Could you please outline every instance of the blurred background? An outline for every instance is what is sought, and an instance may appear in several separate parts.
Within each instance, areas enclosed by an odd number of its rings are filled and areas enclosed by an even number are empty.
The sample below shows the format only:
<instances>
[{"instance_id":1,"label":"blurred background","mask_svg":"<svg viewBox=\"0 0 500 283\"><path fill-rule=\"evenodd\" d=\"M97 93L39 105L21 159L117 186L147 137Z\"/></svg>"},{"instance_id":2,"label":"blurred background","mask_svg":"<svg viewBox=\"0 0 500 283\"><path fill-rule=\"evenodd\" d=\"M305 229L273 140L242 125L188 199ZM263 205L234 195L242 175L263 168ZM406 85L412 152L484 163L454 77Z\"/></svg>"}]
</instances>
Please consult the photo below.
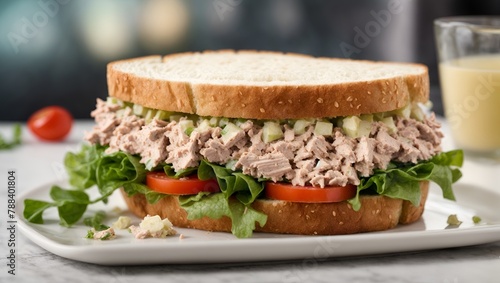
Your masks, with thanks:
<instances>
[{"instance_id":1,"label":"blurred background","mask_svg":"<svg viewBox=\"0 0 500 283\"><path fill-rule=\"evenodd\" d=\"M433 31L433 20L439 17L455 15L500 15L500 1L496 0L431 0L366 0L344 1L310 0L85 0L12 0L0 2L0 121L24 121L35 111L43 106L60 105L69 109L76 118L89 118L89 112L94 108L96 97L107 97L106 74L106 63L118 59L155 54L166 54L185 51L199 51L207 49L254 49L304 53L316 56L345 57L358 59L385 60L422 63L429 66L431 81L431 97L437 112L442 114Z\"/></svg>"}]
</instances>

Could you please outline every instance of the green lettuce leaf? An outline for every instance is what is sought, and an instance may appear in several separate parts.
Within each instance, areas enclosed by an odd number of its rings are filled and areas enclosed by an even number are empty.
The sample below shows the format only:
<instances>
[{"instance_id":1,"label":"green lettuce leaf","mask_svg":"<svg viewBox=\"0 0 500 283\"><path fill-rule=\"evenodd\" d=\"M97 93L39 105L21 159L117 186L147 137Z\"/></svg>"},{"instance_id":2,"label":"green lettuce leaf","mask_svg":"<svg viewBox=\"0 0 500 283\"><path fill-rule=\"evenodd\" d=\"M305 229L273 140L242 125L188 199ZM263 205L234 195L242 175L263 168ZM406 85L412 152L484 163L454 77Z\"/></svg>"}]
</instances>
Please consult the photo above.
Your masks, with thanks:
<instances>
[{"instance_id":1,"label":"green lettuce leaf","mask_svg":"<svg viewBox=\"0 0 500 283\"><path fill-rule=\"evenodd\" d=\"M23 215L25 219L32 223L39 224L43 224L44 222L42 215L43 217L43 212L47 209L54 206L56 204L43 201L30 199L25 199L24 202L24 208Z\"/></svg>"},{"instance_id":2,"label":"green lettuce leaf","mask_svg":"<svg viewBox=\"0 0 500 283\"><path fill-rule=\"evenodd\" d=\"M96 169L99 161L101 157L104 153L105 148L101 146L94 145L94 146L87 145L83 145L81 149L78 153L69 152L65 155L64 162L65 167L67 172L69 176L69 183L74 187L80 189L86 189L91 187L96 184Z\"/></svg>"},{"instance_id":3,"label":"green lettuce leaf","mask_svg":"<svg viewBox=\"0 0 500 283\"><path fill-rule=\"evenodd\" d=\"M235 199L227 199L223 193L207 194L209 193L200 193L193 196L184 196L179 198L181 206L188 214L188 219L191 220L199 219L205 216L216 219L226 216L230 218L232 223L232 227L231 230L232 234L239 238L246 238L251 236L256 227L256 221L261 227L264 226L267 220L267 216L263 213L259 212Z\"/></svg>"},{"instance_id":4,"label":"green lettuce leaf","mask_svg":"<svg viewBox=\"0 0 500 283\"><path fill-rule=\"evenodd\" d=\"M101 195L109 195L116 189L121 187L126 184L133 183L141 183L145 180L146 174L145 166L139 162L139 158L123 152L116 152L111 154L102 156L97 163L96 174L96 182Z\"/></svg>"},{"instance_id":5,"label":"green lettuce leaf","mask_svg":"<svg viewBox=\"0 0 500 283\"><path fill-rule=\"evenodd\" d=\"M63 189L58 186L53 186L50 191L50 196L54 202L48 202L30 199L26 199L24 202L25 207L23 213L24 216L30 223L43 224L44 222L42 215L45 210L51 207L57 207L59 213L60 225L67 227L69 227L80 219L86 210L88 204L92 203L86 193L80 190L67 190Z\"/></svg>"},{"instance_id":6,"label":"green lettuce leaf","mask_svg":"<svg viewBox=\"0 0 500 283\"><path fill-rule=\"evenodd\" d=\"M264 188L264 184L249 176L243 174L239 172L235 172L227 168L202 160L198 169L198 178L201 180L216 179L222 192L215 194L200 193L194 196L181 197L180 200L181 207L188 213L188 219L198 219L207 216L211 218L216 219L226 216L230 218L232 223L232 233L237 237L242 238L251 236L257 222L262 226L266 224L267 219L266 215L253 209L250 205L262 192Z\"/></svg>"},{"instance_id":7,"label":"green lettuce leaf","mask_svg":"<svg viewBox=\"0 0 500 283\"><path fill-rule=\"evenodd\" d=\"M146 171L144 165L139 162L139 158L126 153L120 152L109 154L104 153L105 147L94 145L93 146L83 145L81 149L78 153L68 153L65 157L65 166L69 176L69 183L78 190L64 189L57 186L52 187L50 193L53 202L49 202L27 199L25 202L25 208L23 213L26 219L32 223L43 224L43 212L50 207L57 207L61 225L68 227L79 221L85 212L88 205L101 201L106 202L108 197L117 189L121 187L128 187L130 192L134 187L136 191L145 191L143 183L146 175ZM91 200L84 190L96 184L101 195L98 199ZM154 194L149 189L148 200L155 200Z\"/></svg>"},{"instance_id":8,"label":"green lettuce leaf","mask_svg":"<svg viewBox=\"0 0 500 283\"><path fill-rule=\"evenodd\" d=\"M163 166L163 169L166 175L172 178L178 179L184 177L188 176L192 174L197 171L198 168L196 167L192 167L180 170L176 172L172 165L168 164Z\"/></svg>"},{"instance_id":9,"label":"green lettuce leaf","mask_svg":"<svg viewBox=\"0 0 500 283\"><path fill-rule=\"evenodd\" d=\"M55 202L57 206L60 219L60 225L67 227L69 227L78 221L83 215L86 210L87 206L90 202L88 195L84 192L80 190L67 190L63 189L58 186L54 186L51 188L50 195Z\"/></svg>"},{"instance_id":10,"label":"green lettuce leaf","mask_svg":"<svg viewBox=\"0 0 500 283\"><path fill-rule=\"evenodd\" d=\"M258 196L264 191L264 182L259 182L255 179L249 176L239 172L235 172L229 169L219 165L213 164L205 160L202 160L198 169L198 178L201 180L216 179L224 196L228 199L234 195L242 204L247 205L253 203Z\"/></svg>"},{"instance_id":11,"label":"green lettuce leaf","mask_svg":"<svg viewBox=\"0 0 500 283\"><path fill-rule=\"evenodd\" d=\"M77 203L73 202L67 202L62 204L58 204L58 207L57 207L60 220L60 225L66 227L70 227L77 222L78 222L85 212L87 208L88 204Z\"/></svg>"},{"instance_id":12,"label":"green lettuce leaf","mask_svg":"<svg viewBox=\"0 0 500 283\"><path fill-rule=\"evenodd\" d=\"M16 146L21 144L22 134L22 129L20 124L15 124L13 127L13 132L12 141L8 141L4 139L2 135L0 135L0 150L6 150L14 148Z\"/></svg>"},{"instance_id":13,"label":"green lettuce leaf","mask_svg":"<svg viewBox=\"0 0 500 283\"><path fill-rule=\"evenodd\" d=\"M188 214L188 219L198 219L207 216L213 219L217 219L229 214L228 206L223 194L219 193L215 194L206 192L201 192L195 195L179 196L179 203L183 208L187 208L191 211ZM205 202L210 204L205 205Z\"/></svg>"},{"instance_id":14,"label":"green lettuce leaf","mask_svg":"<svg viewBox=\"0 0 500 283\"><path fill-rule=\"evenodd\" d=\"M154 204L160 200L162 198L166 196L166 194L159 193L152 190L147 187L146 185L137 183L128 183L123 185L123 188L129 197L134 195L138 193L145 195L146 199L150 204Z\"/></svg>"},{"instance_id":15,"label":"green lettuce leaf","mask_svg":"<svg viewBox=\"0 0 500 283\"><path fill-rule=\"evenodd\" d=\"M362 178L360 184L357 188L357 195L348 201L356 211L360 209L361 205L359 198L360 193L364 190L370 190L374 191L378 194L410 201L415 205L419 205L421 196L419 186L419 181L432 181L439 185L443 192L443 197L451 200L455 200L451 185L461 177L461 172L456 167L462 166L463 162L463 154L462 150L455 150L438 154L431 159L417 164L399 164L391 163L386 170L376 170L373 176Z\"/></svg>"}]
</instances>

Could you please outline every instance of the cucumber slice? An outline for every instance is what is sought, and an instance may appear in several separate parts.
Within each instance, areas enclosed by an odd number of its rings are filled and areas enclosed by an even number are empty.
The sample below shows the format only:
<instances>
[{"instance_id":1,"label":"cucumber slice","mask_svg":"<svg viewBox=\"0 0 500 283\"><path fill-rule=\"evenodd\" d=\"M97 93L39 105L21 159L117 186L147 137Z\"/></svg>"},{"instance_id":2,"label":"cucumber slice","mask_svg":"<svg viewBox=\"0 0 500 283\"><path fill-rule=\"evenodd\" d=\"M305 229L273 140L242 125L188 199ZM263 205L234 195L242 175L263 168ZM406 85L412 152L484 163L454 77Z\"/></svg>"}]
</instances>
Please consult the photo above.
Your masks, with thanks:
<instances>
[{"instance_id":1,"label":"cucumber slice","mask_svg":"<svg viewBox=\"0 0 500 283\"><path fill-rule=\"evenodd\" d=\"M179 122L180 120L183 116L181 115L170 115L169 119L171 120L169 121L174 121Z\"/></svg>"},{"instance_id":2,"label":"cucumber slice","mask_svg":"<svg viewBox=\"0 0 500 283\"><path fill-rule=\"evenodd\" d=\"M368 137L370 135L372 127L372 122L361 120L359 124L358 132L356 137L360 137L364 136Z\"/></svg>"},{"instance_id":3,"label":"cucumber slice","mask_svg":"<svg viewBox=\"0 0 500 283\"><path fill-rule=\"evenodd\" d=\"M404 107L394 110L393 113L394 114L398 116L401 116L405 118L410 118L411 112L411 103L410 103Z\"/></svg>"},{"instance_id":4,"label":"cucumber slice","mask_svg":"<svg viewBox=\"0 0 500 283\"><path fill-rule=\"evenodd\" d=\"M342 127L344 131L349 137L356 138L364 136L369 136L371 132L372 125L372 121L368 121L371 119L363 120L356 116L351 116L343 119L343 125Z\"/></svg>"},{"instance_id":5,"label":"cucumber slice","mask_svg":"<svg viewBox=\"0 0 500 283\"><path fill-rule=\"evenodd\" d=\"M180 120L179 123L180 126L182 131L187 135L189 136L191 134L195 127L194 128L194 124L192 120Z\"/></svg>"},{"instance_id":6,"label":"cucumber slice","mask_svg":"<svg viewBox=\"0 0 500 283\"><path fill-rule=\"evenodd\" d=\"M171 112L160 110L158 110L155 115L154 118L160 120L165 120L163 121L169 120L169 118L171 114Z\"/></svg>"},{"instance_id":7,"label":"cucumber slice","mask_svg":"<svg viewBox=\"0 0 500 283\"><path fill-rule=\"evenodd\" d=\"M225 167L228 169L235 171L236 169L237 160L230 160L226 163Z\"/></svg>"},{"instance_id":8,"label":"cucumber slice","mask_svg":"<svg viewBox=\"0 0 500 283\"><path fill-rule=\"evenodd\" d=\"M230 122L228 122L225 126L221 132L221 138L224 144L227 144L229 140L230 140L243 131L241 128Z\"/></svg>"},{"instance_id":9,"label":"cucumber slice","mask_svg":"<svg viewBox=\"0 0 500 283\"><path fill-rule=\"evenodd\" d=\"M263 142L266 143L273 142L271 141L277 140L283 137L283 132L280 125L278 123L269 121L270 122L264 122L263 131Z\"/></svg>"},{"instance_id":10,"label":"cucumber slice","mask_svg":"<svg viewBox=\"0 0 500 283\"><path fill-rule=\"evenodd\" d=\"M397 132L397 128L392 117L387 117L383 119L382 118L382 122L389 128L389 132L391 133L395 133Z\"/></svg>"},{"instance_id":11,"label":"cucumber slice","mask_svg":"<svg viewBox=\"0 0 500 283\"><path fill-rule=\"evenodd\" d=\"M294 123L293 128L295 135L299 135L304 134L308 126L312 124L312 121L308 120L298 120Z\"/></svg>"},{"instance_id":12,"label":"cucumber slice","mask_svg":"<svg viewBox=\"0 0 500 283\"><path fill-rule=\"evenodd\" d=\"M358 136L357 135L359 127L361 120L359 117L354 116L350 116L345 118L342 120L342 128L347 135L354 138Z\"/></svg>"},{"instance_id":13,"label":"cucumber slice","mask_svg":"<svg viewBox=\"0 0 500 283\"><path fill-rule=\"evenodd\" d=\"M365 121L370 122L370 123L374 121L374 115L370 114L362 114L360 117L361 120Z\"/></svg>"},{"instance_id":14,"label":"cucumber slice","mask_svg":"<svg viewBox=\"0 0 500 283\"><path fill-rule=\"evenodd\" d=\"M205 119L201 121L196 129L197 130L200 132L204 132L208 130L213 127L210 124L209 120Z\"/></svg>"},{"instance_id":15,"label":"cucumber slice","mask_svg":"<svg viewBox=\"0 0 500 283\"><path fill-rule=\"evenodd\" d=\"M235 122L233 123L239 127L240 126L246 122L248 121L248 119L238 118L237 118Z\"/></svg>"},{"instance_id":16,"label":"cucumber slice","mask_svg":"<svg viewBox=\"0 0 500 283\"><path fill-rule=\"evenodd\" d=\"M230 122L229 118L220 118L219 122L218 120L218 125L221 127L223 127L227 125L229 122L230 124Z\"/></svg>"},{"instance_id":17,"label":"cucumber slice","mask_svg":"<svg viewBox=\"0 0 500 283\"><path fill-rule=\"evenodd\" d=\"M132 112L132 108L128 106L126 106L126 107L117 111L116 110L116 115L118 118L122 118L128 115L125 113L130 113Z\"/></svg>"},{"instance_id":18,"label":"cucumber slice","mask_svg":"<svg viewBox=\"0 0 500 283\"><path fill-rule=\"evenodd\" d=\"M116 111L116 117L118 118L122 118L124 115L125 109L120 109Z\"/></svg>"},{"instance_id":19,"label":"cucumber slice","mask_svg":"<svg viewBox=\"0 0 500 283\"><path fill-rule=\"evenodd\" d=\"M113 97L107 97L106 102L108 103L106 104L118 105L122 107L124 106L124 102L121 100L117 98Z\"/></svg>"},{"instance_id":20,"label":"cucumber slice","mask_svg":"<svg viewBox=\"0 0 500 283\"><path fill-rule=\"evenodd\" d=\"M219 121L218 118L214 117L213 117L209 119L209 122L210 126L215 127L217 127L219 123L217 122Z\"/></svg>"},{"instance_id":21,"label":"cucumber slice","mask_svg":"<svg viewBox=\"0 0 500 283\"><path fill-rule=\"evenodd\" d=\"M419 121L423 121L425 119L425 115L423 111L420 106L416 103L412 105L410 117L415 119Z\"/></svg>"},{"instance_id":22,"label":"cucumber slice","mask_svg":"<svg viewBox=\"0 0 500 283\"><path fill-rule=\"evenodd\" d=\"M153 162L150 158L146 163L145 165L145 169L149 171L150 171L156 166L153 166Z\"/></svg>"},{"instance_id":23,"label":"cucumber slice","mask_svg":"<svg viewBox=\"0 0 500 283\"><path fill-rule=\"evenodd\" d=\"M382 119L386 117L387 114L388 116L388 113L384 112L379 112L381 113L377 113L373 114L373 117L375 121L382 121Z\"/></svg>"},{"instance_id":24,"label":"cucumber slice","mask_svg":"<svg viewBox=\"0 0 500 283\"><path fill-rule=\"evenodd\" d=\"M137 104L134 104L132 108L133 112L135 115L143 117L147 114L148 108Z\"/></svg>"},{"instance_id":25,"label":"cucumber slice","mask_svg":"<svg viewBox=\"0 0 500 283\"><path fill-rule=\"evenodd\" d=\"M327 136L331 136L332 134L333 128L333 124L329 122L317 121L314 130L314 134L319 135Z\"/></svg>"},{"instance_id":26,"label":"cucumber slice","mask_svg":"<svg viewBox=\"0 0 500 283\"><path fill-rule=\"evenodd\" d=\"M145 122L146 124L150 123L156 114L157 111L153 109L148 109L144 118L145 118Z\"/></svg>"}]
</instances>

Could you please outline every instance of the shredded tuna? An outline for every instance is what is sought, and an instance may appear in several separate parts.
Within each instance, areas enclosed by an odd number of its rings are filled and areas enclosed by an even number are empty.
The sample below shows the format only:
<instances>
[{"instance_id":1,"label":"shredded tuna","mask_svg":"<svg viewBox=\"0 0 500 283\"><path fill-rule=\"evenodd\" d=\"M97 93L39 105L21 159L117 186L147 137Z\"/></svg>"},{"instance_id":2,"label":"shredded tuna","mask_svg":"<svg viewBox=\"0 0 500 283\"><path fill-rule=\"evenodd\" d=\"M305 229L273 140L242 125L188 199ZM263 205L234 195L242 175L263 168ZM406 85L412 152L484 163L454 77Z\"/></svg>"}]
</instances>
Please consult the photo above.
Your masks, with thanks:
<instances>
[{"instance_id":1,"label":"shredded tuna","mask_svg":"<svg viewBox=\"0 0 500 283\"><path fill-rule=\"evenodd\" d=\"M377 142L377 147L376 145L377 151L378 153L386 155L391 155L398 151L399 150L401 145L400 144L396 139L389 135L389 134L385 128L381 128L378 132L375 138Z\"/></svg>"},{"instance_id":2,"label":"shredded tuna","mask_svg":"<svg viewBox=\"0 0 500 283\"><path fill-rule=\"evenodd\" d=\"M98 240L107 240L114 239L116 236L115 232L113 228L108 228L104 230L98 231L97 231L93 228L90 230L94 233L93 234L92 238Z\"/></svg>"},{"instance_id":3,"label":"shredded tuna","mask_svg":"<svg viewBox=\"0 0 500 283\"><path fill-rule=\"evenodd\" d=\"M262 130L260 129L261 130L256 131L258 130L252 131L257 133L250 137L251 146L248 148L248 152L258 155L261 155L264 151L266 147L266 144L263 142L262 137Z\"/></svg>"},{"instance_id":4,"label":"shredded tuna","mask_svg":"<svg viewBox=\"0 0 500 283\"><path fill-rule=\"evenodd\" d=\"M226 148L230 148L238 144L242 144L240 143L245 140L246 136L246 133L243 131L239 131L237 134L224 142L223 140L222 142ZM245 143L246 142L242 143L245 144Z\"/></svg>"},{"instance_id":5,"label":"shredded tuna","mask_svg":"<svg viewBox=\"0 0 500 283\"><path fill-rule=\"evenodd\" d=\"M319 170L320 172L329 170L334 168L333 164L334 163L327 159L319 159L317 163L316 164L315 169Z\"/></svg>"},{"instance_id":6,"label":"shredded tuna","mask_svg":"<svg viewBox=\"0 0 500 283\"><path fill-rule=\"evenodd\" d=\"M307 170L308 172L313 170L315 165L315 160L313 159L307 159L309 160L305 160L299 161L295 164L297 168L301 168Z\"/></svg>"},{"instance_id":7,"label":"shredded tuna","mask_svg":"<svg viewBox=\"0 0 500 283\"><path fill-rule=\"evenodd\" d=\"M140 154L142 158L140 162L147 164L149 162L152 167L156 166L166 160L168 154L167 151L168 138L164 134L172 128L165 122L160 120L154 119L152 122L142 128L140 132L140 141L141 149Z\"/></svg>"},{"instance_id":8,"label":"shredded tuna","mask_svg":"<svg viewBox=\"0 0 500 283\"><path fill-rule=\"evenodd\" d=\"M285 125L284 128L284 141L286 142L290 142L294 140L295 136L294 130L290 127L287 125Z\"/></svg>"},{"instance_id":9,"label":"shredded tuna","mask_svg":"<svg viewBox=\"0 0 500 283\"><path fill-rule=\"evenodd\" d=\"M343 186L347 184L348 180L348 178L339 171L330 170L326 172L325 176L327 176L330 180L328 183L328 185L332 185Z\"/></svg>"},{"instance_id":10,"label":"shredded tuna","mask_svg":"<svg viewBox=\"0 0 500 283\"><path fill-rule=\"evenodd\" d=\"M270 148L271 152L283 154L287 159L292 160L293 160L295 155L294 153L299 149L291 143L284 140L279 140L279 141L272 143Z\"/></svg>"},{"instance_id":11,"label":"shredded tuna","mask_svg":"<svg viewBox=\"0 0 500 283\"><path fill-rule=\"evenodd\" d=\"M296 152L296 154L294 158L294 162L296 162L296 163L300 161L308 159L313 157L313 156L312 152L307 150L306 148L302 147Z\"/></svg>"},{"instance_id":12,"label":"shredded tuna","mask_svg":"<svg viewBox=\"0 0 500 283\"><path fill-rule=\"evenodd\" d=\"M168 158L164 161L167 163L171 163L173 167L176 171L192 167L195 167L199 165L200 156L199 155L199 149L198 140L200 136L200 133L194 130L189 137L181 128L179 124L174 124L171 131L167 132L166 135L171 143L167 146Z\"/></svg>"},{"instance_id":13,"label":"shredded tuna","mask_svg":"<svg viewBox=\"0 0 500 283\"><path fill-rule=\"evenodd\" d=\"M248 120L246 121L240 125L240 128L246 132L247 132L252 129L253 129L254 124L253 123L251 120Z\"/></svg>"},{"instance_id":14,"label":"shredded tuna","mask_svg":"<svg viewBox=\"0 0 500 283\"><path fill-rule=\"evenodd\" d=\"M356 139L351 138L342 133L341 129L339 128L335 128L334 133L334 138L333 145L335 148L336 154L344 159L344 163L352 164L356 161L356 157L355 154L354 149L356 145Z\"/></svg>"},{"instance_id":15,"label":"shredded tuna","mask_svg":"<svg viewBox=\"0 0 500 283\"><path fill-rule=\"evenodd\" d=\"M250 138L248 132L253 129L253 122L249 121L241 124L240 127L243 131L239 132L229 140L223 141L221 138L221 130L213 130L212 138L205 142L198 140L201 147L200 154L209 161L222 164L226 163L230 160L235 160L239 159L242 153L246 152L248 148L247 146L250 142ZM262 151L264 148L262 145Z\"/></svg>"},{"instance_id":16,"label":"shredded tuna","mask_svg":"<svg viewBox=\"0 0 500 283\"><path fill-rule=\"evenodd\" d=\"M252 153L246 153L248 154L243 154L237 163L235 168L242 168L244 174L256 172L258 177L268 178L274 181L281 181L284 175L292 169L289 161L283 154L279 153L269 153L262 156L257 156Z\"/></svg>"},{"instance_id":17,"label":"shredded tuna","mask_svg":"<svg viewBox=\"0 0 500 283\"><path fill-rule=\"evenodd\" d=\"M208 129L201 131L199 129L195 130L198 131L200 135L199 136L199 140L200 144L204 144L205 143L211 138L213 130L213 128L208 128Z\"/></svg>"},{"instance_id":18,"label":"shredded tuna","mask_svg":"<svg viewBox=\"0 0 500 283\"><path fill-rule=\"evenodd\" d=\"M205 143L205 147L200 150L201 155L206 158L209 162L219 163L221 164L225 163L230 159L231 155L231 149L226 146L218 139L211 139Z\"/></svg>"},{"instance_id":19,"label":"shredded tuna","mask_svg":"<svg viewBox=\"0 0 500 283\"><path fill-rule=\"evenodd\" d=\"M124 151L133 154L139 154L143 147L139 146L139 140L141 136L139 133L141 128L144 124L144 120L132 114L131 109L127 108L124 112L120 123L114 130L109 142L109 146L106 150L106 153L110 153L120 151Z\"/></svg>"},{"instance_id":20,"label":"shredded tuna","mask_svg":"<svg viewBox=\"0 0 500 283\"><path fill-rule=\"evenodd\" d=\"M326 177L326 176L317 171L315 172L313 171L308 174L308 177L311 178L309 182L314 186L325 187Z\"/></svg>"},{"instance_id":21,"label":"shredded tuna","mask_svg":"<svg viewBox=\"0 0 500 283\"><path fill-rule=\"evenodd\" d=\"M361 137L355 151L356 156L356 160L355 169L359 172L361 176L370 176L373 172L374 165L373 160L374 156L374 152L376 141L375 139L367 137Z\"/></svg>"},{"instance_id":22,"label":"shredded tuna","mask_svg":"<svg viewBox=\"0 0 500 283\"><path fill-rule=\"evenodd\" d=\"M100 99L97 99L97 104L95 110L91 112L91 117L95 118L96 124L91 132L86 133L84 139L88 141L93 144L98 144L105 145L109 144L111 138L114 130L120 123L119 119L116 116L116 112L120 109L120 105L111 105Z\"/></svg>"},{"instance_id":23,"label":"shredded tuna","mask_svg":"<svg viewBox=\"0 0 500 283\"><path fill-rule=\"evenodd\" d=\"M317 136L315 135L308 141L305 147L307 151L312 153L316 158L320 158L325 157L328 155L328 151L332 149L332 146L327 142L323 136Z\"/></svg>"},{"instance_id":24,"label":"shredded tuna","mask_svg":"<svg viewBox=\"0 0 500 283\"><path fill-rule=\"evenodd\" d=\"M313 134L314 126L309 126L304 134L296 135L290 126L282 124L283 138L269 143L264 143L262 139L262 127L249 120L238 125L243 130L225 142L221 137L221 127L214 127L202 130L196 129L188 136L177 122L165 122L156 120L144 126L144 118L135 117L128 111L121 111L120 118L115 114L120 108L98 99L96 111L91 112L97 124L86 137L89 142L95 144L109 145L108 152L120 150L141 156L141 162L153 166L164 163L172 164L175 171L198 166L201 159L222 165L235 160L235 169L257 178L261 177L276 181L288 181L295 185L312 185L322 187L336 185L359 184L361 177L369 176L377 169L385 169L391 161L416 163L422 160L427 160L441 151L440 142L442 134L433 114L422 121L399 117L395 118L396 131L392 132L381 122L373 123L370 135L358 138L352 138L344 134L340 128L335 128L333 136L325 137Z\"/></svg>"}]
</instances>

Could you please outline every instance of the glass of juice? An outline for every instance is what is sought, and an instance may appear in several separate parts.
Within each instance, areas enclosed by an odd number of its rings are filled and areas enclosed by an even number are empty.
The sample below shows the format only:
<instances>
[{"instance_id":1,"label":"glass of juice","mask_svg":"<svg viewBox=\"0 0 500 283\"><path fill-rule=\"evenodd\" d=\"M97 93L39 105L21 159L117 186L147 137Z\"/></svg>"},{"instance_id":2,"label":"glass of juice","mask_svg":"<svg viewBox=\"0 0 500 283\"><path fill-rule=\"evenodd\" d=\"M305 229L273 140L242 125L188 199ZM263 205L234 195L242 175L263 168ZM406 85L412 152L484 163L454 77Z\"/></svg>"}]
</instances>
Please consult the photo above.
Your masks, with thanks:
<instances>
[{"instance_id":1,"label":"glass of juice","mask_svg":"<svg viewBox=\"0 0 500 283\"><path fill-rule=\"evenodd\" d=\"M456 146L465 150L467 154L485 157L491 159L500 160L500 16L465 16L442 18L435 20L434 24L439 62L439 73L442 95L445 111L445 115L450 126Z\"/></svg>"}]
</instances>

